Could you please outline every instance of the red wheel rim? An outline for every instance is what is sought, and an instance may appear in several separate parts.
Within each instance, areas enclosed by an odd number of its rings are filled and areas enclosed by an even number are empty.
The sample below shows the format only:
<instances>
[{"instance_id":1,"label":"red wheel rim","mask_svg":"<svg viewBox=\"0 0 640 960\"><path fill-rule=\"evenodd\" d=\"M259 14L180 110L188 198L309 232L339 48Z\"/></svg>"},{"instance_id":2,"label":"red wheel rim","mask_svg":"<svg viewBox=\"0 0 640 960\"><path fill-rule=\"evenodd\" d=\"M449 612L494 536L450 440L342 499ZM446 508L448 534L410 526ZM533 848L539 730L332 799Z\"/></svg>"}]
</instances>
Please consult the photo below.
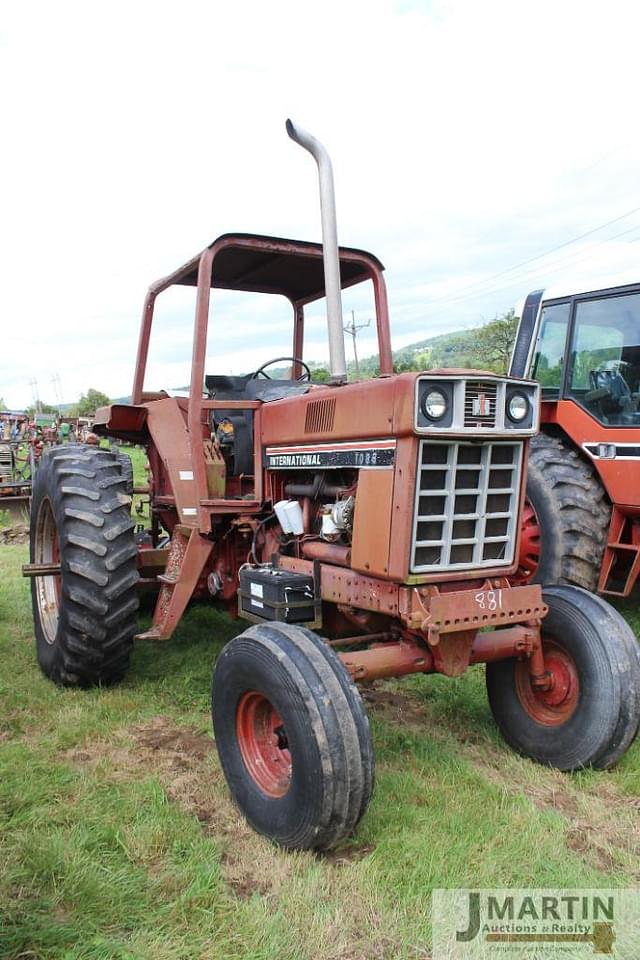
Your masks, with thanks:
<instances>
[{"instance_id":1,"label":"red wheel rim","mask_svg":"<svg viewBox=\"0 0 640 960\"><path fill-rule=\"evenodd\" d=\"M287 792L291 783L292 762L285 730L282 720L278 712L264 695L256 691L249 691L243 695L238 705L236 717L237 738L243 760L250 775L259 788L270 797L283 797Z\"/></svg>"},{"instance_id":2,"label":"red wheel rim","mask_svg":"<svg viewBox=\"0 0 640 960\"><path fill-rule=\"evenodd\" d=\"M546 726L559 726L567 722L574 713L579 701L580 687L578 672L573 658L555 642L544 640L543 645L545 671L550 677L550 687L546 690L539 690L532 686L528 659L517 661L515 679L517 695L524 709L535 721Z\"/></svg>"},{"instance_id":3,"label":"red wheel rim","mask_svg":"<svg viewBox=\"0 0 640 960\"><path fill-rule=\"evenodd\" d=\"M539 566L541 550L541 532L539 522L535 511L529 500L525 500L522 518L519 560L519 567L517 573L517 582L524 583L530 581L535 575Z\"/></svg>"}]
</instances>

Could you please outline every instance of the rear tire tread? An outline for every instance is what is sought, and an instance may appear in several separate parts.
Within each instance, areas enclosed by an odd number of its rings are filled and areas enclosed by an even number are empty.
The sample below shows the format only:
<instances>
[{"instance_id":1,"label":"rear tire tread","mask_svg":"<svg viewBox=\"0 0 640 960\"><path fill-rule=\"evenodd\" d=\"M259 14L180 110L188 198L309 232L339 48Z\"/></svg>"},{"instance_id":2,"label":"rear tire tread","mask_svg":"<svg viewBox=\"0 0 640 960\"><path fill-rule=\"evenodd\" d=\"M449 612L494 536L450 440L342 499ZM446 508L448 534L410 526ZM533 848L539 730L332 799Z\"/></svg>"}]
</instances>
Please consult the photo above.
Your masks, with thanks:
<instances>
[{"instance_id":1,"label":"rear tire tread","mask_svg":"<svg viewBox=\"0 0 640 960\"><path fill-rule=\"evenodd\" d=\"M568 584L596 591L610 522L611 508L602 485L593 467L584 461L564 440L545 434L540 434L531 440L528 474L528 496L541 528L541 556L534 582Z\"/></svg>"},{"instance_id":2,"label":"rear tire tread","mask_svg":"<svg viewBox=\"0 0 640 960\"><path fill-rule=\"evenodd\" d=\"M135 616L138 608L137 585L139 578L136 563L137 550L133 537L134 526L129 511L130 497L113 489L126 484L117 458L108 451L89 445L68 445L45 452L34 483L31 531L31 558L34 563L37 511L46 497L53 515L58 539L62 569L57 628L53 644L47 642L40 620L35 581L31 581L38 657L43 671L58 684L80 686L115 683L126 673L136 627Z\"/></svg>"}]
</instances>

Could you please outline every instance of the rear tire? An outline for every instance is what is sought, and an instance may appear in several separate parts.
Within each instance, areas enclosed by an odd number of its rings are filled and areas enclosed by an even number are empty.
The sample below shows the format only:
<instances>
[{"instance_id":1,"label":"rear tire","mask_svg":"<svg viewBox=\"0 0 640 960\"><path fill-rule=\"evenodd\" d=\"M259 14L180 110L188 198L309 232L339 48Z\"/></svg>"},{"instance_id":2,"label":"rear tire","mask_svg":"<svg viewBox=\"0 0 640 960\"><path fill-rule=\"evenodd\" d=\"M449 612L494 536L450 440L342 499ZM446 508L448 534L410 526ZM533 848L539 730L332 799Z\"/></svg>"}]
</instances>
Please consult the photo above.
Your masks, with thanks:
<instances>
[{"instance_id":1,"label":"rear tire","mask_svg":"<svg viewBox=\"0 0 640 960\"><path fill-rule=\"evenodd\" d=\"M235 802L254 829L287 849L326 849L335 846L352 832L368 806L373 787L374 757L368 721L359 693L339 658L318 636L303 628L276 622L252 627L228 643L218 659L213 677L212 709L215 738L222 768Z\"/></svg>"},{"instance_id":2,"label":"rear tire","mask_svg":"<svg viewBox=\"0 0 640 960\"><path fill-rule=\"evenodd\" d=\"M31 563L61 563L61 576L36 577L31 580L32 604L38 661L44 673L58 685L85 686L114 683L122 679L127 669L136 625L138 577L133 522L130 516L130 498L126 493L120 466L113 454L91 445L66 445L50 448L42 456L33 486L30 537Z\"/></svg>"},{"instance_id":3,"label":"rear tire","mask_svg":"<svg viewBox=\"0 0 640 960\"><path fill-rule=\"evenodd\" d=\"M134 488L134 477L132 460L128 454L121 452L117 444L112 444L111 451L120 465L121 474L125 482L125 491L128 496L133 496Z\"/></svg>"},{"instance_id":4,"label":"rear tire","mask_svg":"<svg viewBox=\"0 0 640 960\"><path fill-rule=\"evenodd\" d=\"M597 588L611 515L611 509L604 490L594 469L580 458L570 445L555 437L541 434L531 440L527 482L527 500L521 544L520 563L522 577L541 584L566 583L595 592Z\"/></svg>"},{"instance_id":5,"label":"rear tire","mask_svg":"<svg viewBox=\"0 0 640 960\"><path fill-rule=\"evenodd\" d=\"M510 659L487 664L486 675L489 702L495 719L506 741L520 753L538 762L568 771L588 766L603 769L612 767L634 741L640 722L640 659L637 642L631 629L618 612L602 599L575 587L555 586L542 591L550 610L541 627L546 669L552 673L555 687L547 693L536 693L530 685L527 659Z\"/></svg>"}]
</instances>

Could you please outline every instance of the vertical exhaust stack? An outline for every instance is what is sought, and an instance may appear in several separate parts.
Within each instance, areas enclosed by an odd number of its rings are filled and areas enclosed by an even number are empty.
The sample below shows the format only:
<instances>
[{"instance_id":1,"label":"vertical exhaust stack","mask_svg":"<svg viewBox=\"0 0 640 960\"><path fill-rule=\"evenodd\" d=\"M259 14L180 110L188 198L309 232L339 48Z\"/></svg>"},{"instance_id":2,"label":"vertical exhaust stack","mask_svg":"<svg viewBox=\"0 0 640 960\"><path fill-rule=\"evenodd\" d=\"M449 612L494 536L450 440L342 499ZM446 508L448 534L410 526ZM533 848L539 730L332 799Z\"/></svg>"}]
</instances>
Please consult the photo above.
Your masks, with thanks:
<instances>
[{"instance_id":1,"label":"vertical exhaust stack","mask_svg":"<svg viewBox=\"0 0 640 960\"><path fill-rule=\"evenodd\" d=\"M327 150L316 138L290 119L286 119L286 127L289 137L309 152L314 158L318 166L326 301L329 344L331 383L341 384L347 381L343 322L335 198L332 164Z\"/></svg>"}]
</instances>

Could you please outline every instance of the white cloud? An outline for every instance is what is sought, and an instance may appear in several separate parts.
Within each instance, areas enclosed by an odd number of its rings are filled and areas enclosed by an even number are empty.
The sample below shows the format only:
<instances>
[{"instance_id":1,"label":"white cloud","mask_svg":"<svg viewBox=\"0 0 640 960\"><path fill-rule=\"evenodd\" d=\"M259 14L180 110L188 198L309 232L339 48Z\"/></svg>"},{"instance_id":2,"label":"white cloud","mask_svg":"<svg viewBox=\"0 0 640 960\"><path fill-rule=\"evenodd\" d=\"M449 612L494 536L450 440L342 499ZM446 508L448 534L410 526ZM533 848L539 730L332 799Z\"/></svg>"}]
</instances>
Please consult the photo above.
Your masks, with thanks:
<instances>
[{"instance_id":1,"label":"white cloud","mask_svg":"<svg viewBox=\"0 0 640 960\"><path fill-rule=\"evenodd\" d=\"M593 287L637 261L640 212L574 245L489 282L471 286L640 205L637 177L638 135L635 128L639 10L635 2L550 2L352 2L245 4L114 2L106 6L62 1L13 6L0 25L0 67L2 132L0 234L2 346L0 352L0 396L15 406L31 401L30 379L38 379L42 399L53 399L51 378L59 372L66 401L93 385L117 396L130 390L140 312L146 287L227 229L315 239L319 230L314 164L285 137L284 118L293 115L327 143L335 163L340 241L373 250L386 264L395 344L479 321L507 309L529 289L568 274L564 282ZM225 314L222 326L238 335L234 345L219 337L215 351L218 369L257 366L285 342L284 332L261 338L259 319L245 316L244 350L239 320ZM177 387L189 365L191 316L174 325L159 373ZM316 319L311 357L325 356ZM371 338L362 334L362 352L373 346ZM638 232L608 240L638 224Z\"/></svg>"}]
</instances>

